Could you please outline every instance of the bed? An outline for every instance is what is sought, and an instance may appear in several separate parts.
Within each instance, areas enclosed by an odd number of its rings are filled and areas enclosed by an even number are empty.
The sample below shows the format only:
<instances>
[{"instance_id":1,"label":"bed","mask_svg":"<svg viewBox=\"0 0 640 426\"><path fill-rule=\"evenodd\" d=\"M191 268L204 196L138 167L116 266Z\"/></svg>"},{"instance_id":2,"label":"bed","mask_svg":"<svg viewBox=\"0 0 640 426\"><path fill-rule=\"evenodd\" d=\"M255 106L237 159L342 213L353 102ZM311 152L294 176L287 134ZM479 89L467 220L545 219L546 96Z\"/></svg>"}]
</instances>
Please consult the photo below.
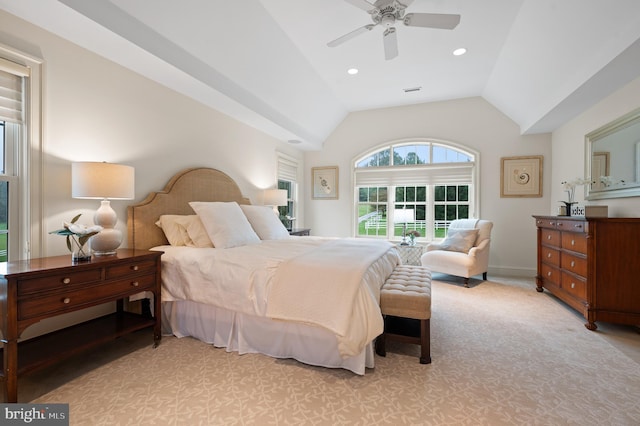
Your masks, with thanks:
<instances>
[{"instance_id":1,"label":"bed","mask_svg":"<svg viewBox=\"0 0 640 426\"><path fill-rule=\"evenodd\" d=\"M162 310L163 332L180 337L189 336L239 354L260 353L276 358L291 358L310 365L346 369L361 375L374 366L373 340L382 332L383 322L379 307L380 288L401 259L394 245L386 241L350 238L290 237L281 224L274 225L269 222L277 215L264 213L265 206L253 206L230 177L221 171L209 168L195 168L182 171L171 178L162 191L152 192L142 202L128 207L128 247L162 251ZM247 231L245 221L250 224L251 231Z\"/></svg>"}]
</instances>

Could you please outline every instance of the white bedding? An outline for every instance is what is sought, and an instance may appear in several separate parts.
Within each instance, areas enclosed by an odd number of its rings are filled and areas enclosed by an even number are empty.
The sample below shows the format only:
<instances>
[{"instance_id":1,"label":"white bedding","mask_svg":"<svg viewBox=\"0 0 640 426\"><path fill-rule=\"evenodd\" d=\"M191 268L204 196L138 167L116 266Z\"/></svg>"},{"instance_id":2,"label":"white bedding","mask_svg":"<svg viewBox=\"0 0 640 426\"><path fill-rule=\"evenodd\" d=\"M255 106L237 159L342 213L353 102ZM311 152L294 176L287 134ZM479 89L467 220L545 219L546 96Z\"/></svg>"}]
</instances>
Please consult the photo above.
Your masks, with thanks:
<instances>
[{"instance_id":1,"label":"white bedding","mask_svg":"<svg viewBox=\"0 0 640 426\"><path fill-rule=\"evenodd\" d=\"M162 302L186 300L219 307L243 314L268 318L282 315L282 302L288 298L292 306L303 306L300 301L319 290L306 288L305 285L324 285L326 289L333 287L333 291L340 287L338 283L345 279L345 271L356 283L351 295L353 302L342 304L342 312L336 312L338 304L331 305L332 296L323 301L313 295L310 300L322 306L308 319L297 317L295 322L312 324L326 328L336 335L341 356L346 357L360 354L365 346L382 331L382 320L378 304L380 287L395 265L400 262L396 249L388 242L374 241L352 240L345 246L339 240L315 237L293 237L285 240L263 241L259 244L223 249L162 246L155 249L165 251L162 260ZM276 314L269 315L269 295L275 282L280 282L281 278L275 279L277 269L283 262L289 265L296 256L308 261L314 249L325 253L323 264L318 263L318 268L294 273L290 271L285 291L276 292L280 302ZM332 248L340 251L340 261L325 254ZM341 266L334 275L326 262L337 262L335 266ZM327 312L324 317L317 312ZM342 318L335 324L335 317Z\"/></svg>"}]
</instances>

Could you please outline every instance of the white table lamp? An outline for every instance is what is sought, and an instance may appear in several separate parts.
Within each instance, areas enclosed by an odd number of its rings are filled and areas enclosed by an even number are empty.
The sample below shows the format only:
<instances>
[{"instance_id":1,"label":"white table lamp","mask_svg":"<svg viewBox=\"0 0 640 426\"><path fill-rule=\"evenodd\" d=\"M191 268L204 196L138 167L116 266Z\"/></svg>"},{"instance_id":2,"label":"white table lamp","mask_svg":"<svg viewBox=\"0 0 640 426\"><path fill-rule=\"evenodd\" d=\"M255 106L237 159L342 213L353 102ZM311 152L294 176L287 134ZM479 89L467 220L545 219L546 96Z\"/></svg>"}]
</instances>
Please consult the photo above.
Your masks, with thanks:
<instances>
[{"instance_id":1,"label":"white table lamp","mask_svg":"<svg viewBox=\"0 0 640 426\"><path fill-rule=\"evenodd\" d=\"M94 224L104 227L102 231L91 238L90 243L93 253L98 256L115 254L122 241L122 232L114 228L117 222L116 212L111 208L109 200L129 200L134 198L135 186L134 167L102 162L79 162L72 164L72 197L82 199L102 199L100 208L96 212L94 216Z\"/></svg>"},{"instance_id":2,"label":"white table lamp","mask_svg":"<svg viewBox=\"0 0 640 426\"><path fill-rule=\"evenodd\" d=\"M263 196L263 204L267 206L272 206L275 213L279 215L277 207L282 206L287 206L288 202L287 196L288 194L287 190L281 189L265 189Z\"/></svg>"},{"instance_id":3,"label":"white table lamp","mask_svg":"<svg viewBox=\"0 0 640 426\"><path fill-rule=\"evenodd\" d=\"M407 222L415 222L414 213L414 209L399 209L394 211L394 223L403 223L403 227L402 240L401 245L408 245L406 238L406 226Z\"/></svg>"}]
</instances>

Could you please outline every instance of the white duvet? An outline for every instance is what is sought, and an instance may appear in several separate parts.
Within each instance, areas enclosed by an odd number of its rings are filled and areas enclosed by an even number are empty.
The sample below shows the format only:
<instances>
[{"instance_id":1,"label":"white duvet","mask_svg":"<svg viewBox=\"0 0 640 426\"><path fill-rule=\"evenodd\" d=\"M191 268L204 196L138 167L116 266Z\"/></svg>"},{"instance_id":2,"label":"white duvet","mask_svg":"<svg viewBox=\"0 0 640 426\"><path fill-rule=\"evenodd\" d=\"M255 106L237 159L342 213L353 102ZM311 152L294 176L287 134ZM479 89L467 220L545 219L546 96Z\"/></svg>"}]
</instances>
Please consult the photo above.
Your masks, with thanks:
<instances>
[{"instance_id":1,"label":"white duvet","mask_svg":"<svg viewBox=\"0 0 640 426\"><path fill-rule=\"evenodd\" d=\"M400 261L395 247L387 241L354 239L343 240L314 237L293 237L285 240L263 241L259 244L225 249L162 246L155 249L164 251L162 258L162 301L188 300L217 306L242 313L281 320L300 322L326 328L336 335L340 354L344 357L357 354L384 329L378 301L380 289L386 278Z\"/></svg>"}]
</instances>

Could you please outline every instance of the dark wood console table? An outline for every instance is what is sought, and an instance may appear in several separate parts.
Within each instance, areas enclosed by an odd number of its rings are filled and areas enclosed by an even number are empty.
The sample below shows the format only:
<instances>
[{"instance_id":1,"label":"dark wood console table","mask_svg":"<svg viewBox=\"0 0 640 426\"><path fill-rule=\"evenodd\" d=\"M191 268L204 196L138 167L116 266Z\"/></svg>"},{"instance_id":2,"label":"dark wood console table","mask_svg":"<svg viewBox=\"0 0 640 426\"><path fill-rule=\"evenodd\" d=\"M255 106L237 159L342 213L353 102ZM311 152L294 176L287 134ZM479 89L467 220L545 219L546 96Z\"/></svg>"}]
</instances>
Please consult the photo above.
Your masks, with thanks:
<instances>
[{"instance_id":1,"label":"dark wood console table","mask_svg":"<svg viewBox=\"0 0 640 426\"><path fill-rule=\"evenodd\" d=\"M72 264L70 255L0 263L0 328L4 346L1 352L3 363L1 377L6 402L17 402L17 383L19 375L49 366L60 360L140 329L153 328L154 345L158 345L161 339L160 304L160 262L161 252L121 249L116 255L99 257L94 256L90 262ZM17 341L27 327L44 319L114 301L116 301L116 312L21 342ZM124 310L123 298L143 291L153 292L154 297L154 316L135 314Z\"/></svg>"}]
</instances>

